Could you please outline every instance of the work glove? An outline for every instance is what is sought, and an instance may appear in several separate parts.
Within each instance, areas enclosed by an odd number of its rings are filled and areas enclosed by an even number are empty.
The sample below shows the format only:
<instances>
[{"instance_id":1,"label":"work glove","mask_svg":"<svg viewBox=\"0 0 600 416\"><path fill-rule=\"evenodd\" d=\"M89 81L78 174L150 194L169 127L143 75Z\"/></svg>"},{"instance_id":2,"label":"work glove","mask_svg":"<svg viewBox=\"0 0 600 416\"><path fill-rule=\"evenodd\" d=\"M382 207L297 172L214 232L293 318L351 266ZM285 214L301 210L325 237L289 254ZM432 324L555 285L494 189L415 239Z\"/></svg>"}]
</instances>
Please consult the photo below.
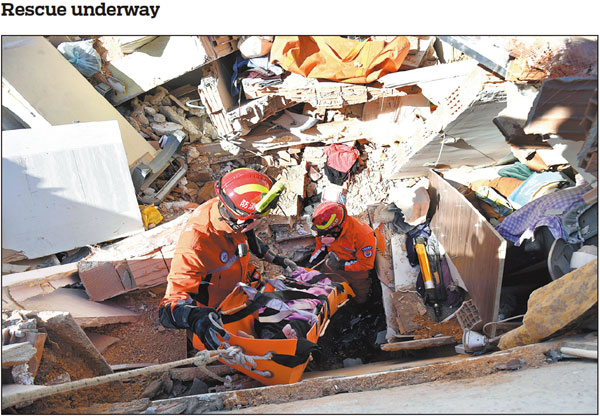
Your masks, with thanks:
<instances>
[{"instance_id":1,"label":"work glove","mask_svg":"<svg viewBox=\"0 0 600 416\"><path fill-rule=\"evenodd\" d=\"M298 268L298 266L295 262L288 258L284 258L283 262L284 264L285 269L290 269L292 272Z\"/></svg>"},{"instance_id":2,"label":"work glove","mask_svg":"<svg viewBox=\"0 0 600 416\"><path fill-rule=\"evenodd\" d=\"M286 257L284 258L283 258L281 267L285 268L283 274L287 277L292 277L293 273L298 267L298 266L295 262L290 259Z\"/></svg>"},{"instance_id":3,"label":"work glove","mask_svg":"<svg viewBox=\"0 0 600 416\"><path fill-rule=\"evenodd\" d=\"M286 257L277 255L278 256L274 256L271 262L274 264L284 268L284 273L286 276L291 275L292 272L298 268L297 264L293 261L290 259Z\"/></svg>"},{"instance_id":4,"label":"work glove","mask_svg":"<svg viewBox=\"0 0 600 416\"><path fill-rule=\"evenodd\" d=\"M221 343L217 337L217 334L224 338L228 338L228 333L223 329L223 324L215 309L208 307L194 307L189 316L190 327L196 335L197 335L208 350L217 350Z\"/></svg>"},{"instance_id":5,"label":"work glove","mask_svg":"<svg viewBox=\"0 0 600 416\"><path fill-rule=\"evenodd\" d=\"M330 251L324 264L328 267L333 270L345 270L345 261L339 259L339 258L336 253Z\"/></svg>"}]
</instances>

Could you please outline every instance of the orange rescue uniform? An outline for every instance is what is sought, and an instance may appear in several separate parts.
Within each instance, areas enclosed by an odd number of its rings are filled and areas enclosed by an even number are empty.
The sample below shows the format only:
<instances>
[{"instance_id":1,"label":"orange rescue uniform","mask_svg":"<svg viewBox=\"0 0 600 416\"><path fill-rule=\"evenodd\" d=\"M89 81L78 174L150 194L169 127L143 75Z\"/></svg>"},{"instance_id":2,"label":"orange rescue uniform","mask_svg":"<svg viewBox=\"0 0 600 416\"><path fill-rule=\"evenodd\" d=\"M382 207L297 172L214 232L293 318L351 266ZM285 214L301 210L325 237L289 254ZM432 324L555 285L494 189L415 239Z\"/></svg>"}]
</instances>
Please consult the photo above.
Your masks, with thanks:
<instances>
[{"instance_id":1,"label":"orange rescue uniform","mask_svg":"<svg viewBox=\"0 0 600 416\"><path fill-rule=\"evenodd\" d=\"M322 252L334 252L344 263L344 270L332 270L325 266L321 268L321 271L339 274L342 277L348 282L355 293L357 302L362 303L367 299L370 287L369 271L374 268L375 255L379 245L380 251L385 251L383 236L381 235L376 238L375 232L365 223L348 215L342 226L342 232L333 243L326 245L322 244L321 237L316 237L316 247L310 259L311 264Z\"/></svg>"},{"instance_id":2,"label":"orange rescue uniform","mask_svg":"<svg viewBox=\"0 0 600 416\"><path fill-rule=\"evenodd\" d=\"M219 198L213 198L196 208L193 212L179 238L171 265L166 292L160 306L169 304L171 311L179 301L189 302L190 297L200 305L215 307L229 294L238 282L247 282L249 266L249 254L240 258L236 255L238 243L248 244L248 240L245 234L241 232L236 232L224 221L220 220L221 216L218 208Z\"/></svg>"}]
</instances>

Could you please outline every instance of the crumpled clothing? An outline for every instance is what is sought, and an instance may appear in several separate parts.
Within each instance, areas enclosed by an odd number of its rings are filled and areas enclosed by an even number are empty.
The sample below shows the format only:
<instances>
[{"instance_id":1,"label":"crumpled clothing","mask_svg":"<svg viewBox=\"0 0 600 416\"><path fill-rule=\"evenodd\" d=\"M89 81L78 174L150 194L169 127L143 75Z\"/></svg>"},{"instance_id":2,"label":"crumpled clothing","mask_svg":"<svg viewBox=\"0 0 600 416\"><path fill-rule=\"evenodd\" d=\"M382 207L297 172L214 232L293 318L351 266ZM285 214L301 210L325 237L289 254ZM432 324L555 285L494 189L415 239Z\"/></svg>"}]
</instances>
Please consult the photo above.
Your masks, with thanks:
<instances>
[{"instance_id":1,"label":"crumpled clothing","mask_svg":"<svg viewBox=\"0 0 600 416\"><path fill-rule=\"evenodd\" d=\"M300 267L299 267L294 270L292 274L292 278L297 281L306 282L310 281L313 277L321 273L320 271L316 270L311 270Z\"/></svg>"},{"instance_id":2,"label":"crumpled clothing","mask_svg":"<svg viewBox=\"0 0 600 416\"><path fill-rule=\"evenodd\" d=\"M502 177L511 177L516 178L520 180L525 180L532 175L533 171L532 171L524 164L520 162L516 162L512 164L498 170L498 174Z\"/></svg>"},{"instance_id":3,"label":"crumpled clothing","mask_svg":"<svg viewBox=\"0 0 600 416\"><path fill-rule=\"evenodd\" d=\"M583 202L582 195L591 189L591 185L584 185L560 190L541 197L527 204L506 217L504 220L496 229L502 237L518 246L525 240L533 238L535 230L539 227L544 226L548 227L555 239L562 238L566 240L568 237L562 226L561 218L563 214L574 208Z\"/></svg>"},{"instance_id":4,"label":"crumpled clothing","mask_svg":"<svg viewBox=\"0 0 600 416\"><path fill-rule=\"evenodd\" d=\"M281 82L283 77L283 70L280 66L270 63L267 57L261 57L248 59L244 59L238 56L233 66L233 72L231 80L231 86L230 91L231 95L235 97L239 94L238 81L246 77L259 78L266 80Z\"/></svg>"}]
</instances>

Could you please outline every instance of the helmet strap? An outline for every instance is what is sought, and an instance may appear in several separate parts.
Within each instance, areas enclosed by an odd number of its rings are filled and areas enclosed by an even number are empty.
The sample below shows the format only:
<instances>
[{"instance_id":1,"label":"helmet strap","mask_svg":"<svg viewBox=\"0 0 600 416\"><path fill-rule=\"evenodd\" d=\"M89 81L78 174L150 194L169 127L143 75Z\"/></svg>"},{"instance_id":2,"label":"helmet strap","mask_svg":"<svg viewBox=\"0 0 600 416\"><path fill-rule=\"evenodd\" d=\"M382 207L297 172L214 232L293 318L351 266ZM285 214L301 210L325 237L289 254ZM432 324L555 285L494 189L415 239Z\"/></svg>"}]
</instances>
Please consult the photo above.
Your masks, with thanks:
<instances>
[{"instance_id":1,"label":"helmet strap","mask_svg":"<svg viewBox=\"0 0 600 416\"><path fill-rule=\"evenodd\" d=\"M237 218L235 218L234 214L230 212L226 206L220 201L218 206L221 217L220 219L224 221L235 231L239 230L246 226L246 224L237 224Z\"/></svg>"}]
</instances>

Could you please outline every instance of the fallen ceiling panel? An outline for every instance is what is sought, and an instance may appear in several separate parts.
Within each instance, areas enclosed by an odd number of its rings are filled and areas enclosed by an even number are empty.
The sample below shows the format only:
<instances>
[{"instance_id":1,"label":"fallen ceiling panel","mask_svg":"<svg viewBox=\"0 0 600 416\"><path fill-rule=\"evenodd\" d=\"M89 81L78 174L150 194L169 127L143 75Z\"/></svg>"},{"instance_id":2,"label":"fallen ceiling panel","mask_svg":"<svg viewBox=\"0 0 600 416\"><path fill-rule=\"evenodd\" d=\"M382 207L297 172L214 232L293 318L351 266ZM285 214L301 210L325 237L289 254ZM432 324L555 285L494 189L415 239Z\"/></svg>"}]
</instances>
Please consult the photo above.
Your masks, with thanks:
<instances>
[{"instance_id":1,"label":"fallen ceiling panel","mask_svg":"<svg viewBox=\"0 0 600 416\"><path fill-rule=\"evenodd\" d=\"M493 123L493 119L506 108L507 96L504 84L487 83L488 78L482 69L477 68L465 81L448 96L427 122L427 132L419 137L410 137L410 143L417 148L407 153L405 148L400 150L390 169L392 179L426 175L430 167L445 168L465 166L479 167L489 165L499 161L510 153L510 147L506 144L504 136Z\"/></svg>"},{"instance_id":2,"label":"fallen ceiling panel","mask_svg":"<svg viewBox=\"0 0 600 416\"><path fill-rule=\"evenodd\" d=\"M3 248L19 251L29 258L36 258L110 240L140 232L144 229L117 122L113 121L71 124L33 129L12 130L3 132L2 145L2 244Z\"/></svg>"}]
</instances>

